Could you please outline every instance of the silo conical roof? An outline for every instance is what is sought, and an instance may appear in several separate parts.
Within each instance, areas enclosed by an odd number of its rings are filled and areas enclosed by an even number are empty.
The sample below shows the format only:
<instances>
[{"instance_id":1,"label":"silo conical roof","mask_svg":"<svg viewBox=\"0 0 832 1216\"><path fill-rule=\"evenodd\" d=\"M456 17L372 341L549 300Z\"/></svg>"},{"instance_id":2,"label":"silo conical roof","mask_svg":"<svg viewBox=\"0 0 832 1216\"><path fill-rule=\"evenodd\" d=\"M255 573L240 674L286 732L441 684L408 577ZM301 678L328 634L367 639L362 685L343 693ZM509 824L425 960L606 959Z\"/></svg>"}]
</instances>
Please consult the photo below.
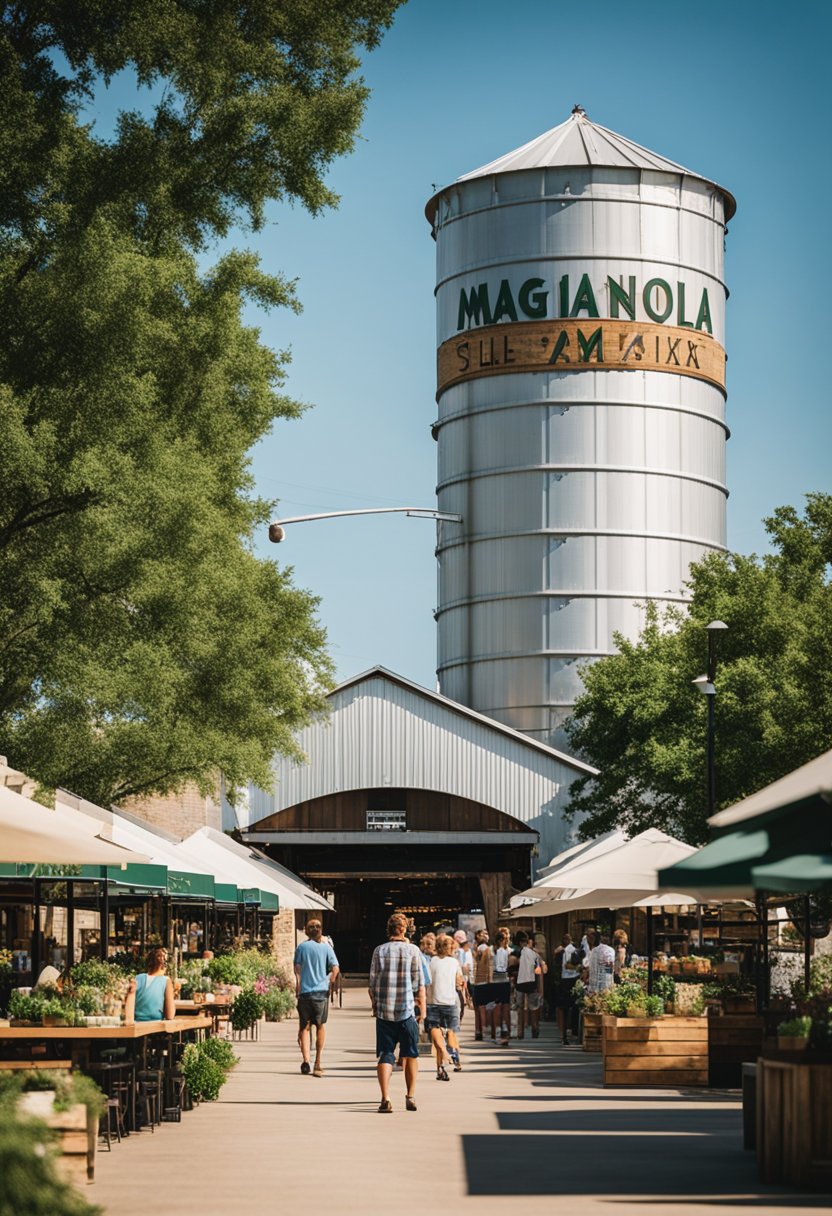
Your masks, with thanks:
<instances>
[{"instance_id":1,"label":"silo conical roof","mask_svg":"<svg viewBox=\"0 0 832 1216\"><path fill-rule=\"evenodd\" d=\"M495 175L543 168L592 167L615 167L664 172L695 178L712 186L722 194L726 203L725 220L730 220L736 211L736 202L732 194L710 179L645 148L629 139L590 120L581 106L575 106L569 119L522 146L456 179L460 183ZM426 207L427 218L433 223L437 200L449 187L445 187L432 197Z\"/></svg>"}]
</instances>

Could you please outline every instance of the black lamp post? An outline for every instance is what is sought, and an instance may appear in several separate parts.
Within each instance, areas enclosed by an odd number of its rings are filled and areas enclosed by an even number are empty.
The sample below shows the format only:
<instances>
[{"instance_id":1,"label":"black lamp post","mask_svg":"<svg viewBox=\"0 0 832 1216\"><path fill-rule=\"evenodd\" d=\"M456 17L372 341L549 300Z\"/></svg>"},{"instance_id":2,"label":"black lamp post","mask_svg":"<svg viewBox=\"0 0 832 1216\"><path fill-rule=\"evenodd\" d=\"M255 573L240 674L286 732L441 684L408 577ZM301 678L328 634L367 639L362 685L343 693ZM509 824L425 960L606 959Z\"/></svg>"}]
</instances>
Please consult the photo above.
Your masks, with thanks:
<instances>
[{"instance_id":1,"label":"black lamp post","mask_svg":"<svg viewBox=\"0 0 832 1216\"><path fill-rule=\"evenodd\" d=\"M714 706L716 690L715 681L717 666L717 635L729 627L723 622L716 619L706 626L708 633L708 662L707 673L692 681L708 699L707 748L707 793L708 819L716 813L715 727L715 715Z\"/></svg>"}]
</instances>

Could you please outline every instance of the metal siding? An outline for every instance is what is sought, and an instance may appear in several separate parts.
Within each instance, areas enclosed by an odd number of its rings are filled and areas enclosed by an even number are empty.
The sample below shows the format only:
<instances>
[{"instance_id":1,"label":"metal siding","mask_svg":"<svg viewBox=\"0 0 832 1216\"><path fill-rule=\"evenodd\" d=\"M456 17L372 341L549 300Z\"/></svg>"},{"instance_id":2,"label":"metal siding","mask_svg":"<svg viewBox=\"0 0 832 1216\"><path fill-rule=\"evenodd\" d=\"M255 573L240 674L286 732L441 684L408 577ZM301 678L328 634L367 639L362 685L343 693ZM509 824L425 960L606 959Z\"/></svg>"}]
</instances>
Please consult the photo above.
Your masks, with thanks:
<instances>
[{"instance_id":1,"label":"metal siding","mask_svg":"<svg viewBox=\"0 0 832 1216\"><path fill-rule=\"evenodd\" d=\"M560 742L560 727L580 689L577 660L612 651L614 630L634 638L643 624L643 602L683 603L689 563L726 544L725 397L707 382L663 372L587 370L487 376L452 387L439 398L438 506L463 515L463 523L439 525L438 671L442 692L539 739ZM498 162L500 169L462 179L435 200L437 345L457 334L460 289L507 279L515 295L527 278L540 277L550 293L548 316L557 316L556 283L568 273L573 294L582 273L589 272L602 315L608 315L606 275L634 275L640 287L654 276L687 285L686 316L692 321L702 289L707 287L715 340L724 345L725 299L723 256L725 214L734 201L708 182L582 118L574 120L590 137L589 164L565 164L575 132L568 123ZM648 319L638 290L636 319ZM632 168L619 160L625 155L636 158Z\"/></svg>"},{"instance_id":2,"label":"metal siding","mask_svg":"<svg viewBox=\"0 0 832 1216\"><path fill-rule=\"evenodd\" d=\"M394 683L379 675L332 693L330 720L300 730L296 740L310 761L300 765L279 757L275 761L275 794L269 795L252 788L249 801L249 825L295 804L338 791L371 788L421 788L450 793L488 805L529 825L541 834L540 855L548 858L563 848L571 828L563 820L567 788L582 770L419 693Z\"/></svg>"}]
</instances>

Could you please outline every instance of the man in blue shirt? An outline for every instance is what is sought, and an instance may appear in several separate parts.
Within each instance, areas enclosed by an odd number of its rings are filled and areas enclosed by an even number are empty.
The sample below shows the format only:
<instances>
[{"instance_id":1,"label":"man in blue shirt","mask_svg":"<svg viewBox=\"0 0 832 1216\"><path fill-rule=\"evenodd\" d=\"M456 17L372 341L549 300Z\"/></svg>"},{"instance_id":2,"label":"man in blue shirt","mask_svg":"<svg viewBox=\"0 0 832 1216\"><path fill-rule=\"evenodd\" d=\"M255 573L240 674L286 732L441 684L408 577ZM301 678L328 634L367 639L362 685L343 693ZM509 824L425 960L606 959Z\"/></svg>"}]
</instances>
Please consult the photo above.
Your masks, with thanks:
<instances>
[{"instance_id":1,"label":"man in blue shirt","mask_svg":"<svg viewBox=\"0 0 832 1216\"><path fill-rule=\"evenodd\" d=\"M306 926L307 940L296 948L294 959L297 1004L300 1023L298 1041L302 1055L301 1072L306 1076L312 1071L315 1077L323 1076L322 1055L326 1034L330 989L339 972L338 960L330 944L322 940L323 928L320 919L310 919ZM311 1025L316 1026L316 1057L313 1070L310 1063Z\"/></svg>"}]
</instances>

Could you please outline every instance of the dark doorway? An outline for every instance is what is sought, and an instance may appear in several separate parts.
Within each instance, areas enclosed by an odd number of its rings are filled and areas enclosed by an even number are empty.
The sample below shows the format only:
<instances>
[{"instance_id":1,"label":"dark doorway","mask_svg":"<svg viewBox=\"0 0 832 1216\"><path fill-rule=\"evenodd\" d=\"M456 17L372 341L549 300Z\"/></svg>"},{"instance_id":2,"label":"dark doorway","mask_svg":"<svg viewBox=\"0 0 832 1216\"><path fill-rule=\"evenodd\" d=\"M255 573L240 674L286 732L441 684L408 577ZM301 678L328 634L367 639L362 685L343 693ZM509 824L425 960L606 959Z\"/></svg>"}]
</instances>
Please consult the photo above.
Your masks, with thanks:
<instances>
[{"instance_id":1,"label":"dark doorway","mask_svg":"<svg viewBox=\"0 0 832 1216\"><path fill-rule=\"evenodd\" d=\"M480 908L481 892L479 880L474 876L440 876L373 877L356 875L332 880L320 880L315 884L333 894L336 914L329 923L339 961L346 975L368 973L373 949L385 939L387 917L397 909L414 918L419 934L451 924L455 927L457 914Z\"/></svg>"}]
</instances>

